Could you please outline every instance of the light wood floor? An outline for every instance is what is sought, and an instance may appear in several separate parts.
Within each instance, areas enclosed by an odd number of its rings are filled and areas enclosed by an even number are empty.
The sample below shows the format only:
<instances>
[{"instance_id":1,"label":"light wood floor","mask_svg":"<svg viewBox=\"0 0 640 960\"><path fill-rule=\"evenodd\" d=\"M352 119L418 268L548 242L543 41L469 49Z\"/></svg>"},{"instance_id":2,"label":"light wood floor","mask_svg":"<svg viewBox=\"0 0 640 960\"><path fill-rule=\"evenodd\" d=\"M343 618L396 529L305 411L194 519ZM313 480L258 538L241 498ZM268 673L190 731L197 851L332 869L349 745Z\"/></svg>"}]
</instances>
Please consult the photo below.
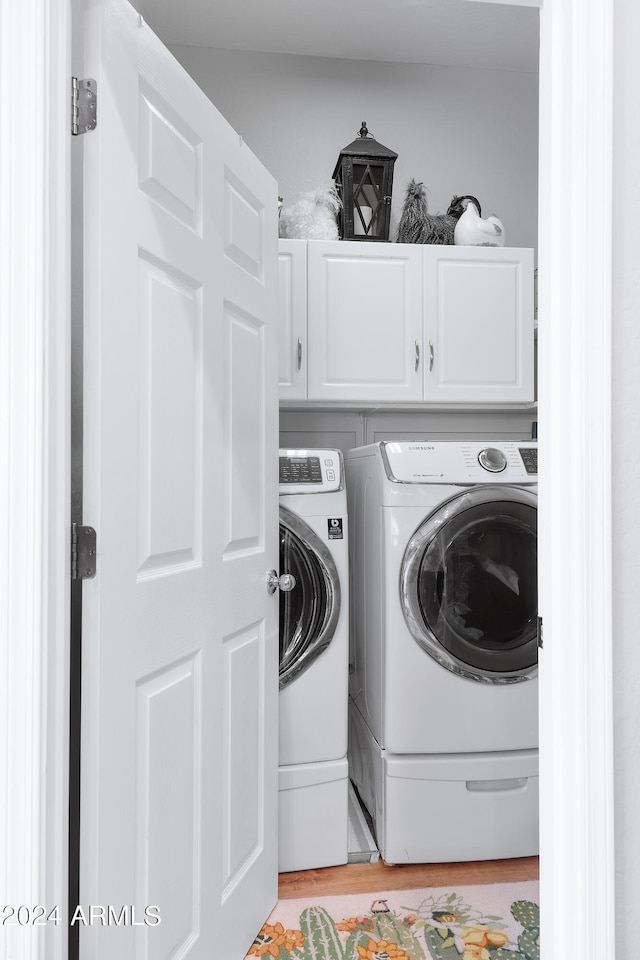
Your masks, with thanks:
<instances>
[{"instance_id":1,"label":"light wood floor","mask_svg":"<svg viewBox=\"0 0 640 960\"><path fill-rule=\"evenodd\" d=\"M279 899L285 899L319 896L340 895L387 890L397 890L438 886L482 884L539 879L539 860L537 856L519 859L442 864L409 864L390 866L381 861L377 863L358 864L279 874Z\"/></svg>"}]
</instances>

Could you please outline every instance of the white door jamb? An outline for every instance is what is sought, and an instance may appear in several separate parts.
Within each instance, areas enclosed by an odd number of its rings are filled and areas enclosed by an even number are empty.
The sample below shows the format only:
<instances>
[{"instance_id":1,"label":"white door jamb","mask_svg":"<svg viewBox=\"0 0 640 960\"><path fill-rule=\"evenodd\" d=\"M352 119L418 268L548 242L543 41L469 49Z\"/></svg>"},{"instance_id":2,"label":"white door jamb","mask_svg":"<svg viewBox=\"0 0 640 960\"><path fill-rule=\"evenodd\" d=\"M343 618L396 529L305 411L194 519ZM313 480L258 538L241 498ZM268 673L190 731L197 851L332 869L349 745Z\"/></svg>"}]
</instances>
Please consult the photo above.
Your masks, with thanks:
<instances>
[{"instance_id":1,"label":"white door jamb","mask_svg":"<svg viewBox=\"0 0 640 960\"><path fill-rule=\"evenodd\" d=\"M544 647L540 652L541 941L544 960L576 955L575 930L580 930L580 956L598 957L600 932L607 929L606 955L614 957L615 910L614 889L611 550L611 361L613 0L544 0L541 12L539 238L539 585ZM571 923L561 905L571 903Z\"/></svg>"},{"instance_id":2,"label":"white door jamb","mask_svg":"<svg viewBox=\"0 0 640 960\"><path fill-rule=\"evenodd\" d=\"M0 765L0 847L2 854L0 908L25 906L20 917L3 912L0 933L0 953L15 960L61 960L66 957L69 589L69 422L70 300L69 296L70 12L68 0L2 0L0 7L0 397ZM44 925L33 924L37 905L60 912Z\"/></svg>"}]
</instances>

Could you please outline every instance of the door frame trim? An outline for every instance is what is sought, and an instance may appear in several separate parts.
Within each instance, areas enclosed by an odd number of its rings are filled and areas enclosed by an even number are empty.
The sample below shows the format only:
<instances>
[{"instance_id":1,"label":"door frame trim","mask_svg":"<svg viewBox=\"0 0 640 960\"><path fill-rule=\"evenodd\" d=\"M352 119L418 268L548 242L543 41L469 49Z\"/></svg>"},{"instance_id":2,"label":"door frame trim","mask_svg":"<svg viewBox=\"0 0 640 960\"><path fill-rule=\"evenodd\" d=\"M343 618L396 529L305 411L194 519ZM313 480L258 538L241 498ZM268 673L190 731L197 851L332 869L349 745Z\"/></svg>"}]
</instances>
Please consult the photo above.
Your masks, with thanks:
<instances>
[{"instance_id":1,"label":"door frame trim","mask_svg":"<svg viewBox=\"0 0 640 960\"><path fill-rule=\"evenodd\" d=\"M60 922L42 926L2 927L0 941L15 960L66 957L67 931L70 525L70 157L71 14L69 0L4 0L0 9L0 182L3 215L0 221L0 481L1 501L0 608L3 612L0 651L0 698L5 706L0 723L0 848L6 851L4 904L59 907Z\"/></svg>"},{"instance_id":2,"label":"door frame trim","mask_svg":"<svg viewBox=\"0 0 640 960\"><path fill-rule=\"evenodd\" d=\"M545 644L540 657L541 719L541 875L542 934L546 960L572 952L572 929L615 931L614 910L610 420L612 82L613 0L545 0L541 8L539 268L540 337L539 444L540 595ZM0 16L0 165L7 173L0 188L12 214L0 221L0 284L3 324L0 328L0 490L2 494L2 553L0 561L0 609L6 610L0 665L7 722L0 729L0 775L4 783L0 843L6 851L7 902L20 890L20 899L65 906L69 625L68 621L70 268L68 87L70 75L71 0L3 0ZM28 929L1 928L15 960L63 960L66 948L65 926ZM597 957L597 936L584 934L584 960ZM562 904L572 902L572 925L566 924Z\"/></svg>"},{"instance_id":3,"label":"door frame trim","mask_svg":"<svg viewBox=\"0 0 640 960\"><path fill-rule=\"evenodd\" d=\"M573 926L586 932L582 942L588 957L597 956L595 926L603 922L608 932L607 952L615 957L613 786L612 631L611 359L612 304L613 0L544 0L541 12L539 219L539 608L543 621L543 647L539 652L540 702L540 786L542 950L547 960L576 952L560 904L571 898Z\"/></svg>"}]
</instances>

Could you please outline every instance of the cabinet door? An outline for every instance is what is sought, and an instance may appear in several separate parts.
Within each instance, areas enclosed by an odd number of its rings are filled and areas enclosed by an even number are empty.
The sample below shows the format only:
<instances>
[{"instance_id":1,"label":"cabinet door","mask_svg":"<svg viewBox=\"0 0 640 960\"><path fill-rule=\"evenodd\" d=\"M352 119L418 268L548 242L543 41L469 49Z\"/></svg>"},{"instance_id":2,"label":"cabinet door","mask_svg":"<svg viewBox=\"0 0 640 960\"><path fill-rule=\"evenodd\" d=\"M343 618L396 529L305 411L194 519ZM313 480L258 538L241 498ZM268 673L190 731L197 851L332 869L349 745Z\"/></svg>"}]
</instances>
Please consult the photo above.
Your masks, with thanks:
<instances>
[{"instance_id":1,"label":"cabinet door","mask_svg":"<svg viewBox=\"0 0 640 960\"><path fill-rule=\"evenodd\" d=\"M280 399L305 399L307 394L307 245L305 240L285 240L279 240L279 297L278 320L279 354L279 391Z\"/></svg>"},{"instance_id":2,"label":"cabinet door","mask_svg":"<svg viewBox=\"0 0 640 960\"><path fill-rule=\"evenodd\" d=\"M337 242L308 241L308 327L309 337L308 398L317 400L381 402L422 400L422 328L421 317L422 295L422 253L420 247L369 242Z\"/></svg>"},{"instance_id":3,"label":"cabinet door","mask_svg":"<svg viewBox=\"0 0 640 960\"><path fill-rule=\"evenodd\" d=\"M424 381L424 399L435 402L526 402L534 400L533 250L520 248L424 246L424 346L425 350Z\"/></svg>"}]
</instances>

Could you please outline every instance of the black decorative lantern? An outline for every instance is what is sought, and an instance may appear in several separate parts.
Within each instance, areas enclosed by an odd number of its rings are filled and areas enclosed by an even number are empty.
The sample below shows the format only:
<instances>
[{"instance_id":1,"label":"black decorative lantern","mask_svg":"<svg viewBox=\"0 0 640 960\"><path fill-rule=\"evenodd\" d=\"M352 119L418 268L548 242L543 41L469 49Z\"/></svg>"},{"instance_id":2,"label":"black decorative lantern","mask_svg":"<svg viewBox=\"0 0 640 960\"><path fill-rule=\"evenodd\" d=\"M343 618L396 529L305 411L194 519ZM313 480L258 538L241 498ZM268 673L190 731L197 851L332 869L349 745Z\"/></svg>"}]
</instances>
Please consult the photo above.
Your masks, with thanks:
<instances>
[{"instance_id":1,"label":"black decorative lantern","mask_svg":"<svg viewBox=\"0 0 640 960\"><path fill-rule=\"evenodd\" d=\"M393 169L397 154L376 141L363 121L358 138L341 151L333 176L339 192L342 204L338 219L341 239L388 241L389 235Z\"/></svg>"}]
</instances>

